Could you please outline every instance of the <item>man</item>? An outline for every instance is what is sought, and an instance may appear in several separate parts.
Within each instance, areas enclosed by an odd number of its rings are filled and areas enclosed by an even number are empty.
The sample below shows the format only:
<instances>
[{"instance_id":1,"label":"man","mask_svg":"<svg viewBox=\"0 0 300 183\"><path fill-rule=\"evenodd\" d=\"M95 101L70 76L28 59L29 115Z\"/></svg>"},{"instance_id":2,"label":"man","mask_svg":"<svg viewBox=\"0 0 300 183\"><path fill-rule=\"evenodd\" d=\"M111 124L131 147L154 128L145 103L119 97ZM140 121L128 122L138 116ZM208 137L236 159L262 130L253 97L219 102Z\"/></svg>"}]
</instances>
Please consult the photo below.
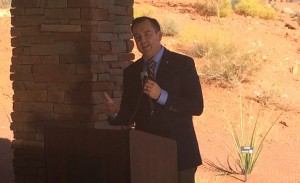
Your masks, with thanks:
<instances>
[{"instance_id":1,"label":"man","mask_svg":"<svg viewBox=\"0 0 300 183\"><path fill-rule=\"evenodd\" d=\"M112 125L129 125L135 122L135 129L147 132L167 138L174 139L177 143L178 166L179 176L179 183L194 183L194 177L198 165L202 164L202 162L194 129L192 120L192 116L202 114L203 110L203 98L200 84L193 59L187 56L170 51L161 45L162 34L159 23L156 20L149 17L140 17L133 20L131 29L138 49L143 55L140 59L130 65L124 70L123 81L123 94L120 107L115 104L106 92L104 94L106 108L109 116L109 123ZM154 65L154 71L150 67Z\"/></svg>"}]
</instances>

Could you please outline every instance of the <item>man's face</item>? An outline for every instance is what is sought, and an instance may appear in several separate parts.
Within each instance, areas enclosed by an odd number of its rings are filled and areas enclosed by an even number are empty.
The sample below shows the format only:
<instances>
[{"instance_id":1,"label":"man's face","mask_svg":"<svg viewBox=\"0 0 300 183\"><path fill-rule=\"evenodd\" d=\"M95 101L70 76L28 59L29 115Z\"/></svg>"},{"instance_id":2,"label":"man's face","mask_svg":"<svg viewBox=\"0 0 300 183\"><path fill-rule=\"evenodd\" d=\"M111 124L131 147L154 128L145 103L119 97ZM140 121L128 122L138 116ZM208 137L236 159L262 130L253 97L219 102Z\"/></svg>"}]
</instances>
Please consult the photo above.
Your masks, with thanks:
<instances>
[{"instance_id":1,"label":"man's face","mask_svg":"<svg viewBox=\"0 0 300 183\"><path fill-rule=\"evenodd\" d=\"M156 55L159 51L161 47L161 46L160 42L162 37L162 33L160 31L156 32L149 20L145 20L145 21L135 25L132 30L134 38L135 41L138 49L143 55L145 57L149 59Z\"/></svg>"}]
</instances>

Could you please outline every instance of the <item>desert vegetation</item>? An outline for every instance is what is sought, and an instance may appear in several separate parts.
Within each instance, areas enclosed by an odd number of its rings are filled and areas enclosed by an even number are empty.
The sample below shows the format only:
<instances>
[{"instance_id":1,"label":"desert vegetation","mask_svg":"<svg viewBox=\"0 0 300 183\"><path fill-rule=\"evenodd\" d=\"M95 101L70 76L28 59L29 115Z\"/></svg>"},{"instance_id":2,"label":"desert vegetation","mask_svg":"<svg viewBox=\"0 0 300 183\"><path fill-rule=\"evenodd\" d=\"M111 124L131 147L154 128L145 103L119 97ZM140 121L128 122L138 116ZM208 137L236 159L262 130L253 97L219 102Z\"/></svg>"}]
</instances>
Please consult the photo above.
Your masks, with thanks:
<instances>
[{"instance_id":1,"label":"desert vegetation","mask_svg":"<svg viewBox=\"0 0 300 183\"><path fill-rule=\"evenodd\" d=\"M299 165L293 160L300 157L293 154L299 152L300 143L299 130L299 115L300 107L298 61L300 64L300 57L294 45L298 44L299 50L300 37L299 33L300 17L300 8L294 11L258 0L211 0L201 1L185 0L181 1L177 0L164 1L160 0L149 1L138 0L134 2L134 17L146 15L155 17L159 20L164 35L163 44L169 49L189 55L194 58L205 96L205 111L201 117L195 117L195 124L200 144L200 148L206 161L205 167L215 168L216 174L205 177L210 173L200 168L197 183L215 182L220 183L233 182L237 179L230 178L229 180L219 175L242 174L254 174L258 175L254 168L258 169L264 173L252 182L266 182L270 181L289 182L296 182L300 180ZM242 146L252 146L254 154L243 154L240 150ZM12 0L0 0L0 8L5 9L10 7ZM275 166L285 166L285 171L279 167L269 167L264 165L272 162L274 158L279 162ZM228 147L227 151L218 150L220 141ZM137 59L139 53L134 49ZM280 151L280 153L273 153L273 151ZM11 50L6 49L3 53ZM283 148L286 152L281 152ZM266 155L263 150L267 150Z\"/></svg>"},{"instance_id":2,"label":"desert vegetation","mask_svg":"<svg viewBox=\"0 0 300 183\"><path fill-rule=\"evenodd\" d=\"M12 7L11 6L11 0L0 0L0 8L5 9Z\"/></svg>"},{"instance_id":3,"label":"desert vegetation","mask_svg":"<svg viewBox=\"0 0 300 183\"><path fill-rule=\"evenodd\" d=\"M289 95L277 82L260 83L252 94L240 93L240 88L247 86L252 85L256 82L258 73L263 72L262 69L275 62L276 58L273 57L272 53L264 49L264 43L258 40L249 45L245 46L242 40L237 41L235 35L240 33L238 30L230 29L237 32L229 32L222 27L222 23L230 23L230 21L225 21L235 15L243 17L246 21L251 16L256 22L275 21L284 14L289 18L299 22L299 13L287 14L281 9L264 1L254 0L228 1L224 0L213 0L209 1L201 1L173 4L172 2L160 3L153 2L148 4L147 9L144 4L136 4L134 16L153 16L159 20L161 24L166 46L173 46L175 50L191 56L195 58L197 70L204 85L220 87L226 90L238 90L240 98L239 103L232 107L239 111L237 114L228 114L231 112L224 110L225 121L227 121L226 130L231 139L232 151L228 150L227 160L219 160L218 156L215 160L205 159L205 164L220 175L240 174L245 175L251 174L259 161L264 147L274 127L280 122L283 124L281 119L287 112L294 111L297 105L293 100L293 96L297 96L297 92L291 88ZM213 179L198 179L198 183L205 182L223 182L217 178ZM253 153L242 153L240 149L244 146L253 148ZM252 110L252 107L245 107L247 103L256 104L256 110ZM187 16L186 11L194 15L190 20L182 16ZM167 13L172 16L165 16L168 5L174 8ZM240 180L247 181L247 176Z\"/></svg>"}]
</instances>

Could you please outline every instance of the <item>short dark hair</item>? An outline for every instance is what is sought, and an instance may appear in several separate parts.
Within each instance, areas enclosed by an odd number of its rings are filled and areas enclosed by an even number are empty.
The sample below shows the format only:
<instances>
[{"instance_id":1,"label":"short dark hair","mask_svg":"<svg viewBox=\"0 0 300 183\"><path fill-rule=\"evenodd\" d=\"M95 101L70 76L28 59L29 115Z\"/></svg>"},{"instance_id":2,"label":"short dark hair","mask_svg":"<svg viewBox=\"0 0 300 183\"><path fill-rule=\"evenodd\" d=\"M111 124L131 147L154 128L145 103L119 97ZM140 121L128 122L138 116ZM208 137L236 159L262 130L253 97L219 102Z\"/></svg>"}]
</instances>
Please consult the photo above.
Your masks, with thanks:
<instances>
[{"instance_id":1,"label":"short dark hair","mask_svg":"<svg viewBox=\"0 0 300 183\"><path fill-rule=\"evenodd\" d=\"M141 23L147 20L149 20L151 24L155 30L156 32L161 31L160 26L160 25L156 19L150 17L144 16L136 18L135 18L132 23L131 27L131 31L133 31L133 27L136 25Z\"/></svg>"}]
</instances>

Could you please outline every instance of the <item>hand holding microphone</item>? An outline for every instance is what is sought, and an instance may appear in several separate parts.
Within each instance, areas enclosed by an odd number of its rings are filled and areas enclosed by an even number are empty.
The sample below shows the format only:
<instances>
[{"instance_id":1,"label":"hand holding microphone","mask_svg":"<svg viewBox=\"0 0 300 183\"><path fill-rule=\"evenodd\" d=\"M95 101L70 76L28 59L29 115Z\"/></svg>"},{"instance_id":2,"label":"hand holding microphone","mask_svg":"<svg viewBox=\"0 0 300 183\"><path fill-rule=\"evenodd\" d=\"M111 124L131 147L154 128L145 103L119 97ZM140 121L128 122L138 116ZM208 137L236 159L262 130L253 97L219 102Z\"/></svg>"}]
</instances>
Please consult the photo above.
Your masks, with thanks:
<instances>
[{"instance_id":1,"label":"hand holding microphone","mask_svg":"<svg viewBox=\"0 0 300 183\"><path fill-rule=\"evenodd\" d=\"M150 96L152 99L157 100L158 100L158 97L159 99L161 93L161 89L159 85L154 81L150 79L147 79L144 85L144 93Z\"/></svg>"}]
</instances>

